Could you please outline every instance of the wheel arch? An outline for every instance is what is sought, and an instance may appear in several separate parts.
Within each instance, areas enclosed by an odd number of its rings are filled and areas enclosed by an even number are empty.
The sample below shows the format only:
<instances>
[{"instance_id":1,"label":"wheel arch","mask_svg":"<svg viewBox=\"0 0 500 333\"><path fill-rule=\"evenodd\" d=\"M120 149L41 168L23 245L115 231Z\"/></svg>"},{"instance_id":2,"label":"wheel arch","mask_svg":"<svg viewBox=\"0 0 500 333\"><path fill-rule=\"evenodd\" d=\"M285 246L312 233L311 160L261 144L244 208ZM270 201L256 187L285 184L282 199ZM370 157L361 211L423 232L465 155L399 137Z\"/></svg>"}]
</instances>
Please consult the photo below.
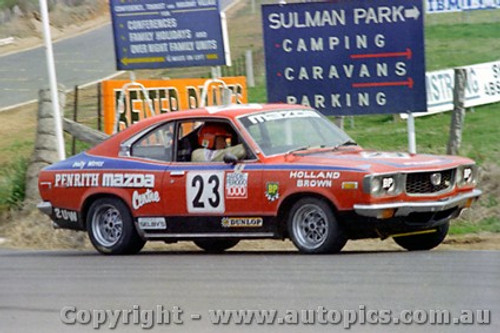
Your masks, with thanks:
<instances>
[{"instance_id":1,"label":"wheel arch","mask_svg":"<svg viewBox=\"0 0 500 333\"><path fill-rule=\"evenodd\" d=\"M280 204L278 209L277 216L279 225L278 226L279 231L284 238L288 238L287 223L288 215L293 205L302 198L309 197L320 199L328 204L332 210L333 214L338 217L337 211L338 212L337 208L333 202L327 197L323 195L316 192L297 192L287 196Z\"/></svg>"},{"instance_id":2,"label":"wheel arch","mask_svg":"<svg viewBox=\"0 0 500 333\"><path fill-rule=\"evenodd\" d=\"M83 228L87 228L87 216L90 208L92 204L96 201L100 199L107 198L114 198L119 200L126 206L133 218L132 209L131 211L130 206L124 198L119 195L112 193L94 193L85 198L81 206L80 215L81 213L82 224Z\"/></svg>"}]
</instances>

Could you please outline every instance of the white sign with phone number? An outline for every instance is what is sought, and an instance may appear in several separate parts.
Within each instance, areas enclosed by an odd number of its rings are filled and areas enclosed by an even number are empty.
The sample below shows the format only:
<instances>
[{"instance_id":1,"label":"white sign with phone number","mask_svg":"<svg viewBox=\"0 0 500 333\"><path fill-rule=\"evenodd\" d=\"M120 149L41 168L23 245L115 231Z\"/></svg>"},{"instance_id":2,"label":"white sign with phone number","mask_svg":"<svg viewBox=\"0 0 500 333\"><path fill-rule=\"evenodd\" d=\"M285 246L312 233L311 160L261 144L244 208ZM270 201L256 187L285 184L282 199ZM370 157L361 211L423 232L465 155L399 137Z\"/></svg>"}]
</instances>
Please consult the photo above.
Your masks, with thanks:
<instances>
[{"instance_id":1,"label":"white sign with phone number","mask_svg":"<svg viewBox=\"0 0 500 333\"><path fill-rule=\"evenodd\" d=\"M496 9L500 8L500 0L425 0L426 8L426 13L429 14L455 12L468 11L475 10Z\"/></svg>"},{"instance_id":2,"label":"white sign with phone number","mask_svg":"<svg viewBox=\"0 0 500 333\"><path fill-rule=\"evenodd\" d=\"M500 61L491 62L462 67L467 70L467 83L465 93L465 107L469 108L471 107L493 103L500 102ZM412 113L415 117L453 110L454 69L446 69L444 70L434 71L426 73L427 107L428 112ZM402 118L406 118L406 114L402 114Z\"/></svg>"}]
</instances>

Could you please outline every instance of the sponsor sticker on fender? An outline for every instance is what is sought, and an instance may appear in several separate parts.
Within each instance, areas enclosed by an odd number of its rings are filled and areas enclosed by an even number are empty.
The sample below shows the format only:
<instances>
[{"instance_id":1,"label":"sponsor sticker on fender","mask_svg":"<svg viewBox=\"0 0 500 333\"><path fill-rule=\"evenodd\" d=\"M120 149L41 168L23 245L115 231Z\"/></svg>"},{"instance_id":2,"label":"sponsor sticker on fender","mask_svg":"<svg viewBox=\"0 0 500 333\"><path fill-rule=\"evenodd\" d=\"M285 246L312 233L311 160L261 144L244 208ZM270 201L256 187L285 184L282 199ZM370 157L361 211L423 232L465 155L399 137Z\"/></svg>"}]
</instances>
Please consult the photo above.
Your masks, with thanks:
<instances>
[{"instance_id":1,"label":"sponsor sticker on fender","mask_svg":"<svg viewBox=\"0 0 500 333\"><path fill-rule=\"evenodd\" d=\"M98 173L78 173L59 173L55 174L54 185L56 187L96 187L101 186L106 187L129 188L153 188L155 185L155 174L123 173L105 173L101 175Z\"/></svg>"},{"instance_id":2,"label":"sponsor sticker on fender","mask_svg":"<svg viewBox=\"0 0 500 333\"><path fill-rule=\"evenodd\" d=\"M149 189L142 193L137 192L139 191L134 191L132 197L132 204L133 208L137 210L138 209L145 205L152 203L156 203L160 202L160 195L158 191L153 191Z\"/></svg>"},{"instance_id":3,"label":"sponsor sticker on fender","mask_svg":"<svg viewBox=\"0 0 500 333\"><path fill-rule=\"evenodd\" d=\"M85 167L86 163L85 161L77 161L79 162L75 162L72 164L72 168L83 169Z\"/></svg>"},{"instance_id":4,"label":"sponsor sticker on fender","mask_svg":"<svg viewBox=\"0 0 500 333\"><path fill-rule=\"evenodd\" d=\"M113 187L136 188L153 188L155 184L155 174L138 174L134 173L132 174L124 173L126 174L116 173L112 174L106 173L102 175L102 187Z\"/></svg>"},{"instance_id":5,"label":"sponsor sticker on fender","mask_svg":"<svg viewBox=\"0 0 500 333\"><path fill-rule=\"evenodd\" d=\"M233 199L243 199L248 197L248 173L238 172L231 173L226 173L226 181L225 192L226 198Z\"/></svg>"},{"instance_id":6,"label":"sponsor sticker on fender","mask_svg":"<svg viewBox=\"0 0 500 333\"><path fill-rule=\"evenodd\" d=\"M226 217L222 219L222 227L226 228L237 227L262 227L263 225L263 219L259 217Z\"/></svg>"},{"instance_id":7,"label":"sponsor sticker on fender","mask_svg":"<svg viewBox=\"0 0 500 333\"><path fill-rule=\"evenodd\" d=\"M55 178L54 185L56 187L95 187L99 186L99 174L95 173L61 173L59 174L55 174Z\"/></svg>"},{"instance_id":8,"label":"sponsor sticker on fender","mask_svg":"<svg viewBox=\"0 0 500 333\"><path fill-rule=\"evenodd\" d=\"M56 219L72 222L77 222L77 213L76 211L66 210L67 209L54 208L54 214Z\"/></svg>"},{"instance_id":9,"label":"sponsor sticker on fender","mask_svg":"<svg viewBox=\"0 0 500 333\"><path fill-rule=\"evenodd\" d=\"M340 172L332 171L290 171L290 179L297 179L296 187L332 187L333 180L340 178Z\"/></svg>"},{"instance_id":10,"label":"sponsor sticker on fender","mask_svg":"<svg viewBox=\"0 0 500 333\"><path fill-rule=\"evenodd\" d=\"M104 161L88 161L88 163L85 161L77 161L72 164L72 168L80 169L81 170L87 168L85 167L92 168L102 168L104 165Z\"/></svg>"}]
</instances>

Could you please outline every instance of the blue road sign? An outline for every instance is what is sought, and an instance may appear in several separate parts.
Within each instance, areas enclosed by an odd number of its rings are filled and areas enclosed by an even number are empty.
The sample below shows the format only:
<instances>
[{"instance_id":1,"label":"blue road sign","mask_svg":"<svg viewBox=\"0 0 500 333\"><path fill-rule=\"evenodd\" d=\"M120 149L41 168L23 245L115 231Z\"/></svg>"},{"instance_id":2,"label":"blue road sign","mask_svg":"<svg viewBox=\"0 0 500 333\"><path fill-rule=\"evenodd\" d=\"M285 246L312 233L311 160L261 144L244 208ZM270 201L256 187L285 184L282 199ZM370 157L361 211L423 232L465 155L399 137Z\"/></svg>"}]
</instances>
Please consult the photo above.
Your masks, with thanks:
<instances>
[{"instance_id":1,"label":"blue road sign","mask_svg":"<svg viewBox=\"0 0 500 333\"><path fill-rule=\"evenodd\" d=\"M328 3L301 3L282 5L266 5L262 7L268 100L270 102L283 102L310 105L328 115L350 115L374 113L392 113L426 111L425 66L422 0L336 0Z\"/></svg>"},{"instance_id":2,"label":"blue road sign","mask_svg":"<svg viewBox=\"0 0 500 333\"><path fill-rule=\"evenodd\" d=\"M118 70L151 69L171 67L209 66L226 65L226 57L225 42L218 0L191 1L159 0L110 0L110 5L114 36L116 62Z\"/></svg>"}]
</instances>

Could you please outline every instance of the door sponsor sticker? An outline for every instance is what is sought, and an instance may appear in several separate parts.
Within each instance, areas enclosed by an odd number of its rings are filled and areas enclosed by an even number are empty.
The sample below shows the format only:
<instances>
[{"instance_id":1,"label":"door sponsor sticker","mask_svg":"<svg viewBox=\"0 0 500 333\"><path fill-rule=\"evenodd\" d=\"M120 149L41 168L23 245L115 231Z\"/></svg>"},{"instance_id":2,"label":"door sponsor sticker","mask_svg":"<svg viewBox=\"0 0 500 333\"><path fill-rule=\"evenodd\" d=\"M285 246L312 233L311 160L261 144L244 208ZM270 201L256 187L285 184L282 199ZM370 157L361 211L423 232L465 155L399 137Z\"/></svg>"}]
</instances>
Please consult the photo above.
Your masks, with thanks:
<instances>
[{"instance_id":1,"label":"door sponsor sticker","mask_svg":"<svg viewBox=\"0 0 500 333\"><path fill-rule=\"evenodd\" d=\"M277 182L267 182L266 184L265 191L265 195L267 199L271 202L272 202L278 199L279 197L279 183Z\"/></svg>"},{"instance_id":2,"label":"door sponsor sticker","mask_svg":"<svg viewBox=\"0 0 500 333\"><path fill-rule=\"evenodd\" d=\"M227 173L226 176L225 194L227 199L244 199L248 197L248 173L238 172L233 172L231 173Z\"/></svg>"}]
</instances>

